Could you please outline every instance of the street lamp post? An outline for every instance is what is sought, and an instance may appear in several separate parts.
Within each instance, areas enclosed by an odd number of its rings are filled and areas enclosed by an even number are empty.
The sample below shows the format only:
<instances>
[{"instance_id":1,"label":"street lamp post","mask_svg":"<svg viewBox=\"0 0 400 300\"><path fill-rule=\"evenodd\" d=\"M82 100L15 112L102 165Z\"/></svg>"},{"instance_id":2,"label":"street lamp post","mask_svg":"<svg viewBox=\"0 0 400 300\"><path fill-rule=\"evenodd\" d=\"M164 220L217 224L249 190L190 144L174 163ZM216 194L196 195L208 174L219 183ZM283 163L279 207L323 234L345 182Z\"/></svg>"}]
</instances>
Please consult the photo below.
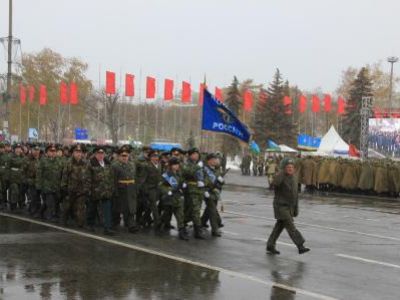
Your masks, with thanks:
<instances>
[{"instance_id":1,"label":"street lamp post","mask_svg":"<svg viewBox=\"0 0 400 300\"><path fill-rule=\"evenodd\" d=\"M391 65L390 81L389 100L389 111L390 115L392 111L392 97L393 91L392 93L393 87L393 67L394 63L396 63L399 59L398 57L392 56L393 57L389 57L387 60Z\"/></svg>"}]
</instances>

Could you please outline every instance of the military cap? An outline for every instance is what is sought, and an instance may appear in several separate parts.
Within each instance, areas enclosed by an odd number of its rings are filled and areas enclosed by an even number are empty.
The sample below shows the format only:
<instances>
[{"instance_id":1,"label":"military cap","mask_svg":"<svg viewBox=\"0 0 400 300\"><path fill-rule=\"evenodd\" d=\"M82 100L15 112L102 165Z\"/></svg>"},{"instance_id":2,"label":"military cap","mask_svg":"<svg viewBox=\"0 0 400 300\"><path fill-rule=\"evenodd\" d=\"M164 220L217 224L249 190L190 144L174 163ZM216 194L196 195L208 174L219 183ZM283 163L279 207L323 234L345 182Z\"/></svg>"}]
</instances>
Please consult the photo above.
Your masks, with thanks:
<instances>
[{"instance_id":1,"label":"military cap","mask_svg":"<svg viewBox=\"0 0 400 300\"><path fill-rule=\"evenodd\" d=\"M45 151L48 152L50 150L56 151L57 149L56 150L56 145L54 144L50 144L46 146Z\"/></svg>"},{"instance_id":2,"label":"military cap","mask_svg":"<svg viewBox=\"0 0 400 300\"><path fill-rule=\"evenodd\" d=\"M75 152L73 151L78 151L85 152L84 149L84 147L83 146L79 144L76 144L72 146L71 149L71 153Z\"/></svg>"},{"instance_id":3,"label":"military cap","mask_svg":"<svg viewBox=\"0 0 400 300\"><path fill-rule=\"evenodd\" d=\"M186 152L190 155L194 153L196 153L200 154L200 152L198 148L195 147L190 149Z\"/></svg>"},{"instance_id":4,"label":"military cap","mask_svg":"<svg viewBox=\"0 0 400 300\"><path fill-rule=\"evenodd\" d=\"M152 149L148 146L143 146L142 149L143 152L147 152L151 150Z\"/></svg>"},{"instance_id":5,"label":"military cap","mask_svg":"<svg viewBox=\"0 0 400 300\"><path fill-rule=\"evenodd\" d=\"M33 145L32 144L31 149L36 151L40 151L42 149L38 146L40 145Z\"/></svg>"},{"instance_id":6,"label":"military cap","mask_svg":"<svg viewBox=\"0 0 400 300\"><path fill-rule=\"evenodd\" d=\"M4 141L4 145L6 146L10 146L11 145L9 141L5 140L7 141Z\"/></svg>"},{"instance_id":7,"label":"military cap","mask_svg":"<svg viewBox=\"0 0 400 300\"><path fill-rule=\"evenodd\" d=\"M103 145L99 145L95 147L94 146L93 152L96 153L105 153L106 151L106 147L102 146Z\"/></svg>"},{"instance_id":8,"label":"military cap","mask_svg":"<svg viewBox=\"0 0 400 300\"><path fill-rule=\"evenodd\" d=\"M5 144L1 142L0 144L0 148L5 148Z\"/></svg>"},{"instance_id":9,"label":"military cap","mask_svg":"<svg viewBox=\"0 0 400 300\"><path fill-rule=\"evenodd\" d=\"M170 152L172 154L175 152L179 152L180 154L184 154L184 151L182 149L175 147L171 149Z\"/></svg>"},{"instance_id":10,"label":"military cap","mask_svg":"<svg viewBox=\"0 0 400 300\"><path fill-rule=\"evenodd\" d=\"M169 159L168 163L170 166L180 164L180 160L178 158L174 157L173 157Z\"/></svg>"},{"instance_id":11,"label":"military cap","mask_svg":"<svg viewBox=\"0 0 400 300\"><path fill-rule=\"evenodd\" d=\"M170 152L167 152L165 151L161 153L161 156L169 156L170 154Z\"/></svg>"},{"instance_id":12,"label":"military cap","mask_svg":"<svg viewBox=\"0 0 400 300\"><path fill-rule=\"evenodd\" d=\"M130 147L128 145L124 145L122 146L117 150L117 154L128 153L132 152L131 151Z\"/></svg>"},{"instance_id":13,"label":"military cap","mask_svg":"<svg viewBox=\"0 0 400 300\"><path fill-rule=\"evenodd\" d=\"M283 158L282 165L284 169L287 165L295 165L295 161L291 158L285 158L284 160Z\"/></svg>"},{"instance_id":14,"label":"military cap","mask_svg":"<svg viewBox=\"0 0 400 300\"><path fill-rule=\"evenodd\" d=\"M159 154L156 150L152 149L150 149L148 153L148 157L157 156L159 156Z\"/></svg>"},{"instance_id":15,"label":"military cap","mask_svg":"<svg viewBox=\"0 0 400 300\"><path fill-rule=\"evenodd\" d=\"M207 161L212 159L219 158L217 157L219 156L214 153L209 153L208 155L207 153L206 159Z\"/></svg>"},{"instance_id":16,"label":"military cap","mask_svg":"<svg viewBox=\"0 0 400 300\"><path fill-rule=\"evenodd\" d=\"M20 148L22 148L22 145L20 143L16 143L13 148L15 149Z\"/></svg>"}]
</instances>

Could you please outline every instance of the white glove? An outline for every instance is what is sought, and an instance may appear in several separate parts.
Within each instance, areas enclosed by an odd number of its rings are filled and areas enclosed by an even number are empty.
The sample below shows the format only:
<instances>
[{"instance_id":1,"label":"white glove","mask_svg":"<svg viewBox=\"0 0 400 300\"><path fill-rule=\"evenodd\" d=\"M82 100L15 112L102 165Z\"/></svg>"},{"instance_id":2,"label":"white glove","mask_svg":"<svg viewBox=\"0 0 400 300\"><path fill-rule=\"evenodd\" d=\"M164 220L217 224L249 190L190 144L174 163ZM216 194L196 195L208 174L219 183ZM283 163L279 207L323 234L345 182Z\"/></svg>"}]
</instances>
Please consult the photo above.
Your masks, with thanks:
<instances>
[{"instance_id":1,"label":"white glove","mask_svg":"<svg viewBox=\"0 0 400 300\"><path fill-rule=\"evenodd\" d=\"M203 167L203 161L199 161L197 165L201 167Z\"/></svg>"},{"instance_id":2,"label":"white glove","mask_svg":"<svg viewBox=\"0 0 400 300\"><path fill-rule=\"evenodd\" d=\"M209 192L207 190L204 194L205 198L209 198L210 196Z\"/></svg>"},{"instance_id":3,"label":"white glove","mask_svg":"<svg viewBox=\"0 0 400 300\"><path fill-rule=\"evenodd\" d=\"M172 196L173 195L172 191L168 191L168 196Z\"/></svg>"},{"instance_id":4,"label":"white glove","mask_svg":"<svg viewBox=\"0 0 400 300\"><path fill-rule=\"evenodd\" d=\"M198 181L197 183L197 187L201 188L205 186L204 182L202 181Z\"/></svg>"},{"instance_id":5,"label":"white glove","mask_svg":"<svg viewBox=\"0 0 400 300\"><path fill-rule=\"evenodd\" d=\"M182 184L182 188L185 189L187 188L187 184L185 182Z\"/></svg>"},{"instance_id":6,"label":"white glove","mask_svg":"<svg viewBox=\"0 0 400 300\"><path fill-rule=\"evenodd\" d=\"M222 185L224 182L224 178L221 176L220 175L217 179L219 183L220 182Z\"/></svg>"}]
</instances>

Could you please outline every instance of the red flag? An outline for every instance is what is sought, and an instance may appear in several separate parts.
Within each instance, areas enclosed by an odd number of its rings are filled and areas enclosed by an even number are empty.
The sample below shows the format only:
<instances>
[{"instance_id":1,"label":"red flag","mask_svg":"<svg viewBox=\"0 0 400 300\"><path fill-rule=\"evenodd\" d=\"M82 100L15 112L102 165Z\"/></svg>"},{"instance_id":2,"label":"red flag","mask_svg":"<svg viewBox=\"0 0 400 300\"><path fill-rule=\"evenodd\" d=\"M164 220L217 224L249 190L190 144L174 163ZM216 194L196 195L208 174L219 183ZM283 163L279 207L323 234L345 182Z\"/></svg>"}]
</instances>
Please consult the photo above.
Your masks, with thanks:
<instances>
[{"instance_id":1,"label":"red flag","mask_svg":"<svg viewBox=\"0 0 400 300\"><path fill-rule=\"evenodd\" d=\"M355 145L351 144L349 146L349 156L354 157L360 157L360 153L358 149L357 149Z\"/></svg>"},{"instance_id":2,"label":"red flag","mask_svg":"<svg viewBox=\"0 0 400 300\"><path fill-rule=\"evenodd\" d=\"M200 106L202 106L204 101L204 90L206 87L207 86L203 83L200 84L199 97L198 102Z\"/></svg>"},{"instance_id":3,"label":"red flag","mask_svg":"<svg viewBox=\"0 0 400 300\"><path fill-rule=\"evenodd\" d=\"M285 108L285 114L292 114L292 110L291 106L292 104L292 100L289 96L285 96L283 99L283 103Z\"/></svg>"},{"instance_id":4,"label":"red flag","mask_svg":"<svg viewBox=\"0 0 400 300\"><path fill-rule=\"evenodd\" d=\"M223 98L222 89L221 89L217 87L215 87L215 98L221 102L223 102Z\"/></svg>"},{"instance_id":5,"label":"red flag","mask_svg":"<svg viewBox=\"0 0 400 300\"><path fill-rule=\"evenodd\" d=\"M42 105L46 105L47 101L47 93L46 86L42 84L41 86L40 84L39 99L39 104Z\"/></svg>"},{"instance_id":6,"label":"red flag","mask_svg":"<svg viewBox=\"0 0 400 300\"><path fill-rule=\"evenodd\" d=\"M345 100L341 97L339 97L338 101L337 114L339 115L343 115L345 112Z\"/></svg>"},{"instance_id":7,"label":"red flag","mask_svg":"<svg viewBox=\"0 0 400 300\"><path fill-rule=\"evenodd\" d=\"M79 102L78 91L78 87L76 83L75 82L71 82L70 87L70 104L73 105L77 105Z\"/></svg>"},{"instance_id":8,"label":"red flag","mask_svg":"<svg viewBox=\"0 0 400 300\"><path fill-rule=\"evenodd\" d=\"M320 111L320 100L318 96L317 95L313 95L312 98L312 112L314 112L315 113Z\"/></svg>"},{"instance_id":9,"label":"red flag","mask_svg":"<svg viewBox=\"0 0 400 300\"><path fill-rule=\"evenodd\" d=\"M243 109L248 112L250 112L252 110L253 104L253 96L251 91L250 90L246 90L243 95Z\"/></svg>"},{"instance_id":10,"label":"red flag","mask_svg":"<svg viewBox=\"0 0 400 300\"><path fill-rule=\"evenodd\" d=\"M125 81L125 96L128 97L134 97L134 80L135 76L131 74L126 74Z\"/></svg>"},{"instance_id":11,"label":"red flag","mask_svg":"<svg viewBox=\"0 0 400 300\"><path fill-rule=\"evenodd\" d=\"M154 99L155 97L155 84L156 86L155 78L151 77L147 77L146 84L146 98L149 99Z\"/></svg>"},{"instance_id":12,"label":"red flag","mask_svg":"<svg viewBox=\"0 0 400 300\"><path fill-rule=\"evenodd\" d=\"M115 94L116 89L115 88L115 72L107 71L106 72L106 94Z\"/></svg>"},{"instance_id":13,"label":"red flag","mask_svg":"<svg viewBox=\"0 0 400 300\"><path fill-rule=\"evenodd\" d=\"M20 102L23 106L26 102L26 87L25 89L24 85L20 84Z\"/></svg>"},{"instance_id":14,"label":"red flag","mask_svg":"<svg viewBox=\"0 0 400 300\"><path fill-rule=\"evenodd\" d=\"M187 103L191 101L191 84L187 82L183 81L182 84L182 93L181 98L182 102Z\"/></svg>"},{"instance_id":15,"label":"red flag","mask_svg":"<svg viewBox=\"0 0 400 300\"><path fill-rule=\"evenodd\" d=\"M331 96L329 94L325 94L324 101L324 111L326 112L330 112L331 110Z\"/></svg>"},{"instance_id":16,"label":"red flag","mask_svg":"<svg viewBox=\"0 0 400 300\"><path fill-rule=\"evenodd\" d=\"M301 94L299 101L299 111L300 113L304 113L306 111L307 107L307 100L306 96L302 95Z\"/></svg>"},{"instance_id":17,"label":"red flag","mask_svg":"<svg viewBox=\"0 0 400 300\"><path fill-rule=\"evenodd\" d=\"M35 89L34 88L31 84L28 88L29 96L29 101L32 102L33 102L34 98Z\"/></svg>"},{"instance_id":18,"label":"red flag","mask_svg":"<svg viewBox=\"0 0 400 300\"><path fill-rule=\"evenodd\" d=\"M174 81L170 79L165 79L164 86L164 100L172 100L174 97L173 93L174 85Z\"/></svg>"},{"instance_id":19,"label":"red flag","mask_svg":"<svg viewBox=\"0 0 400 300\"><path fill-rule=\"evenodd\" d=\"M60 103L64 105L67 104L68 104L68 103L67 86L65 82L61 82L60 85Z\"/></svg>"}]
</instances>

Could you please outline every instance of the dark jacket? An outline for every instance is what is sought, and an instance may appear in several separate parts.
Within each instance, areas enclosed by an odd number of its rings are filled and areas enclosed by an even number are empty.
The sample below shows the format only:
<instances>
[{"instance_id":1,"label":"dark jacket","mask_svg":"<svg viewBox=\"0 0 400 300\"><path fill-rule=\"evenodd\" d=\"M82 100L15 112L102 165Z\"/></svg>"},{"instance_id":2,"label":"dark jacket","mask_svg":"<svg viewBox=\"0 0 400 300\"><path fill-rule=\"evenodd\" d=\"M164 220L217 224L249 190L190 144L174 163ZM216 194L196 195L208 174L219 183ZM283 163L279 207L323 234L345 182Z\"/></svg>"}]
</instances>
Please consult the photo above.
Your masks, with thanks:
<instances>
[{"instance_id":1,"label":"dark jacket","mask_svg":"<svg viewBox=\"0 0 400 300\"><path fill-rule=\"evenodd\" d=\"M276 219L286 219L296 217L298 213L298 182L296 176L287 175L281 170L274 178L272 184L274 187L275 194L273 203L275 216Z\"/></svg>"}]
</instances>

